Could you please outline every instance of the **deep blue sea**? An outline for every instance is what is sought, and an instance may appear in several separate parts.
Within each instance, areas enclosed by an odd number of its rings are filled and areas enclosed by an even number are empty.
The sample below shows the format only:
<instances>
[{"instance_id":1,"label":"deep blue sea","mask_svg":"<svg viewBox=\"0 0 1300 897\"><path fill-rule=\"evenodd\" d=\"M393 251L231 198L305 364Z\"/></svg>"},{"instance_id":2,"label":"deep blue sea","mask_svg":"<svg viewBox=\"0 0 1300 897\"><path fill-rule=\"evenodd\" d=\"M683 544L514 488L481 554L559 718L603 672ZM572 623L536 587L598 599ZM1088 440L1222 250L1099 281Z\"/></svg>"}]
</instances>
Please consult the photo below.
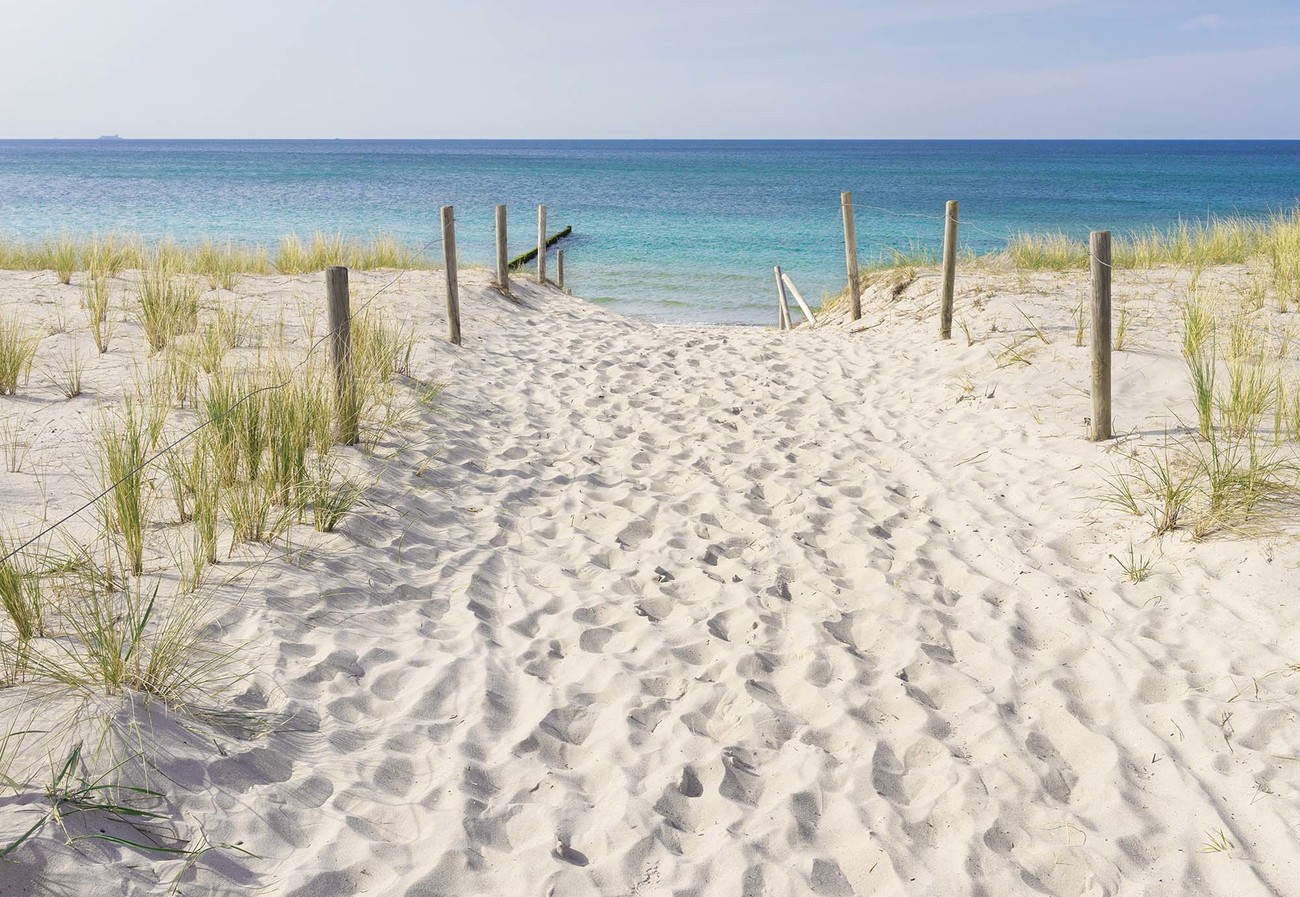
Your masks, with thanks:
<instances>
[{"instance_id":1,"label":"deep blue sea","mask_svg":"<svg viewBox=\"0 0 1300 897\"><path fill-rule=\"evenodd\" d=\"M783 265L812 302L843 287L844 270L839 191L854 191L860 256L866 260L913 248L940 249L944 201L961 201L962 245L978 251L993 251L1015 232L1051 230L1083 236L1091 229L1132 230L1216 214L1260 215L1294 207L1300 194L1300 142L884 141L88 141L0 141L0 236L34 238L60 234L118 231L189 241L205 235L271 244L285 232L386 233L420 245L438 235L440 205L455 205L461 261L490 263L494 204L509 204L512 255L536 241L535 204L546 203L551 231L572 224L576 235L565 243L567 284L578 294L633 313L673 320L767 322L773 318L773 264Z\"/></svg>"}]
</instances>

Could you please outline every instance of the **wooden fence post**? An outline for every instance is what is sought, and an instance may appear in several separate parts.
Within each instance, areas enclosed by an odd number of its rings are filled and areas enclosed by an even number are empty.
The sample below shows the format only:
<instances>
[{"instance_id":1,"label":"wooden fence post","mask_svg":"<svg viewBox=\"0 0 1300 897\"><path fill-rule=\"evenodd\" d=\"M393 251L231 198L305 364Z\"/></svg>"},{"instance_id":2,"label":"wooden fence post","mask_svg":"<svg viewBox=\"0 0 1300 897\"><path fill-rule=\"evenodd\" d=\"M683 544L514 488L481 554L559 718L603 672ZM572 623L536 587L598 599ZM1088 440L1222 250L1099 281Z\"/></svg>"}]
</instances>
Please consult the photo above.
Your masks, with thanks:
<instances>
[{"instance_id":1,"label":"wooden fence post","mask_svg":"<svg viewBox=\"0 0 1300 897\"><path fill-rule=\"evenodd\" d=\"M857 322L861 316L860 286L858 268L858 255L855 230L855 219L851 192L842 192L841 199L850 304L850 319Z\"/></svg>"},{"instance_id":2,"label":"wooden fence post","mask_svg":"<svg viewBox=\"0 0 1300 897\"><path fill-rule=\"evenodd\" d=\"M348 268L334 265L326 270L327 306L331 363L334 373L337 414L337 441L345 445L357 444L359 435L359 417L357 411L356 393L350 334L350 304Z\"/></svg>"},{"instance_id":3,"label":"wooden fence post","mask_svg":"<svg viewBox=\"0 0 1300 897\"><path fill-rule=\"evenodd\" d=\"M1107 230L1090 234L1092 296L1090 344L1091 348L1091 396L1092 412L1089 438L1093 441L1104 441L1112 437L1111 362L1112 337L1111 322L1111 234Z\"/></svg>"},{"instance_id":4,"label":"wooden fence post","mask_svg":"<svg viewBox=\"0 0 1300 897\"><path fill-rule=\"evenodd\" d=\"M556 281L558 287L562 292L565 287L564 250L557 250L556 271L557 276Z\"/></svg>"},{"instance_id":5,"label":"wooden fence post","mask_svg":"<svg viewBox=\"0 0 1300 897\"><path fill-rule=\"evenodd\" d=\"M538 222L537 229L538 233L537 246L537 280L539 284L546 284L546 206L538 204Z\"/></svg>"},{"instance_id":6,"label":"wooden fence post","mask_svg":"<svg viewBox=\"0 0 1300 897\"><path fill-rule=\"evenodd\" d=\"M782 272L781 279L785 285L790 295L794 297L804 316L811 327L815 322L814 315L791 278L788 273Z\"/></svg>"},{"instance_id":7,"label":"wooden fence post","mask_svg":"<svg viewBox=\"0 0 1300 897\"><path fill-rule=\"evenodd\" d=\"M457 260L456 249L454 211L453 207L449 205L441 207L442 234L447 292L448 339L453 344L458 346L462 343L458 289Z\"/></svg>"},{"instance_id":8,"label":"wooden fence post","mask_svg":"<svg viewBox=\"0 0 1300 897\"><path fill-rule=\"evenodd\" d=\"M958 219L958 201L950 200L946 205L943 253L941 313L940 328L940 340L951 340L952 330L957 247Z\"/></svg>"},{"instance_id":9,"label":"wooden fence post","mask_svg":"<svg viewBox=\"0 0 1300 897\"><path fill-rule=\"evenodd\" d=\"M503 204L497 204L495 211L497 287L504 293L509 295L510 290L507 255L507 207Z\"/></svg>"},{"instance_id":10,"label":"wooden fence post","mask_svg":"<svg viewBox=\"0 0 1300 897\"><path fill-rule=\"evenodd\" d=\"M782 272L779 266L774 266L774 273L777 290L778 306L779 329L784 330L792 329L792 321L782 276Z\"/></svg>"}]
</instances>

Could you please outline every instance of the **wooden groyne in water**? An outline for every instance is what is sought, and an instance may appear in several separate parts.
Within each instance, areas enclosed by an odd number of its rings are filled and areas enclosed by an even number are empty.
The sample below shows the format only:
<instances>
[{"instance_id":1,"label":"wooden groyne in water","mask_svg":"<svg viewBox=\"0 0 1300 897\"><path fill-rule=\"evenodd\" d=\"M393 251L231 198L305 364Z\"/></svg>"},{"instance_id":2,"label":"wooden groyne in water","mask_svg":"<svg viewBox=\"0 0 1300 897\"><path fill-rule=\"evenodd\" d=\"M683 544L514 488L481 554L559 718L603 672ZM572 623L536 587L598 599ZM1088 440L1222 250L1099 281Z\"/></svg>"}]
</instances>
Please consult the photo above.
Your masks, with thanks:
<instances>
[{"instance_id":1,"label":"wooden groyne in water","mask_svg":"<svg viewBox=\"0 0 1300 897\"><path fill-rule=\"evenodd\" d=\"M509 261L508 266L508 270L514 270L531 261L537 257L538 253L538 248L532 248L526 252L517 256ZM562 239L572 234L572 226L566 226L560 231L546 239L545 245L548 249Z\"/></svg>"}]
</instances>

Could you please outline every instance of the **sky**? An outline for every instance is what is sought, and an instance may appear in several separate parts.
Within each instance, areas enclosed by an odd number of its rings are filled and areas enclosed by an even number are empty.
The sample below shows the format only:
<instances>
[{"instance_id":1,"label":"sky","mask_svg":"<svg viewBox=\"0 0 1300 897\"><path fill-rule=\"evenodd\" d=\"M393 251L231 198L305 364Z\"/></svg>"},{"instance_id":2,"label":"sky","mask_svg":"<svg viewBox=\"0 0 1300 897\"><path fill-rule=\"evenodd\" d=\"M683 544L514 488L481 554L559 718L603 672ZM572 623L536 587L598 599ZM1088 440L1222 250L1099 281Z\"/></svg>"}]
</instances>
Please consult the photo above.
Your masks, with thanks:
<instances>
[{"instance_id":1,"label":"sky","mask_svg":"<svg viewBox=\"0 0 1300 897\"><path fill-rule=\"evenodd\" d=\"M219 0L0 0L5 39L0 62L0 138L95 137L218 138L1300 138L1300 2L1290 0L803 0Z\"/></svg>"}]
</instances>

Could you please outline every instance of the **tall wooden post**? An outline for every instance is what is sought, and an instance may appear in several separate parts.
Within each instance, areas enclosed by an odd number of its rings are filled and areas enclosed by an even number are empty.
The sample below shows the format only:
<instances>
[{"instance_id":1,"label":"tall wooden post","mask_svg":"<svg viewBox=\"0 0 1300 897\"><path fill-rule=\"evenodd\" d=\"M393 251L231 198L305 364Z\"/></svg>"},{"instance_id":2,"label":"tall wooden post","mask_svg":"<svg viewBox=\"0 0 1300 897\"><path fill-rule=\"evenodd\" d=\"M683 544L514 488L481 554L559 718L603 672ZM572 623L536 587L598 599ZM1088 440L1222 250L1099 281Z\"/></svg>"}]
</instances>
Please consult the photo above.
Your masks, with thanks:
<instances>
[{"instance_id":1,"label":"tall wooden post","mask_svg":"<svg viewBox=\"0 0 1300 897\"><path fill-rule=\"evenodd\" d=\"M504 293L508 295L510 291L508 268L507 227L507 207L503 204L497 204L495 211L497 287Z\"/></svg>"},{"instance_id":2,"label":"tall wooden post","mask_svg":"<svg viewBox=\"0 0 1300 897\"><path fill-rule=\"evenodd\" d=\"M564 249L557 250L556 269L556 282L559 289L563 291L565 287Z\"/></svg>"},{"instance_id":3,"label":"tall wooden post","mask_svg":"<svg viewBox=\"0 0 1300 897\"><path fill-rule=\"evenodd\" d=\"M538 204L537 245L537 279L539 284L546 284L546 206Z\"/></svg>"},{"instance_id":4,"label":"tall wooden post","mask_svg":"<svg viewBox=\"0 0 1300 897\"><path fill-rule=\"evenodd\" d=\"M940 339L945 340L951 339L952 333L958 226L958 201L949 200L946 207L943 253L941 317L940 324Z\"/></svg>"},{"instance_id":5,"label":"tall wooden post","mask_svg":"<svg viewBox=\"0 0 1300 897\"><path fill-rule=\"evenodd\" d=\"M851 321L858 321L861 316L860 286L858 268L858 255L855 230L855 219L851 192L842 192L841 197L847 272Z\"/></svg>"},{"instance_id":6,"label":"tall wooden post","mask_svg":"<svg viewBox=\"0 0 1300 897\"><path fill-rule=\"evenodd\" d=\"M1111 232L1092 232L1090 236L1092 297L1090 342L1091 350L1091 389L1092 411L1089 437L1093 442L1106 440L1112 437L1111 363L1112 336L1111 321Z\"/></svg>"},{"instance_id":7,"label":"tall wooden post","mask_svg":"<svg viewBox=\"0 0 1300 897\"><path fill-rule=\"evenodd\" d=\"M326 270L327 308L331 365L334 373L337 421L336 438L340 444L355 445L359 437L359 423L350 332L350 304L348 267L334 266Z\"/></svg>"},{"instance_id":8,"label":"tall wooden post","mask_svg":"<svg viewBox=\"0 0 1300 897\"><path fill-rule=\"evenodd\" d=\"M447 292L448 339L453 344L458 346L462 343L458 289L457 256L456 251L454 209L451 205L441 207L442 234Z\"/></svg>"}]
</instances>

